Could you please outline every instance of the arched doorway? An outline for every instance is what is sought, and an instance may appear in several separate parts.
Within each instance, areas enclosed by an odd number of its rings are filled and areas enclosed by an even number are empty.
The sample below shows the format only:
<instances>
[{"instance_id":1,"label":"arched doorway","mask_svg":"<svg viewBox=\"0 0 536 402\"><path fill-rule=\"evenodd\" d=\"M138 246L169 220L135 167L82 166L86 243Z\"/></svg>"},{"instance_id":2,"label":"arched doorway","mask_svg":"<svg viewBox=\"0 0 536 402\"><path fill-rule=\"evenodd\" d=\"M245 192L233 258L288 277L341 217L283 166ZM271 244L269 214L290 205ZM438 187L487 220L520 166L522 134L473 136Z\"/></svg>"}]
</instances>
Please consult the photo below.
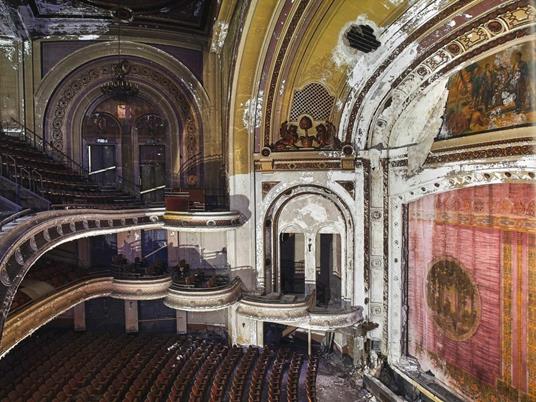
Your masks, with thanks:
<instances>
[{"instance_id":1,"label":"arched doorway","mask_svg":"<svg viewBox=\"0 0 536 402\"><path fill-rule=\"evenodd\" d=\"M326 307L334 305L340 306L344 295L342 278L346 268L346 244L347 224L342 212L333 201L319 194L304 193L297 195L284 204L277 213L274 228L274 268L275 290L283 294L302 294L307 295L315 291L317 306Z\"/></svg>"},{"instance_id":2,"label":"arched doorway","mask_svg":"<svg viewBox=\"0 0 536 402\"><path fill-rule=\"evenodd\" d=\"M168 124L163 111L149 99L139 96L123 99L101 98L87 111L83 121L81 144L84 166L101 187L115 187L119 176L124 177L139 185L142 198L146 201L158 202L163 200L165 186L170 184L170 176L165 168L172 162L167 160L171 154L171 143L168 133Z\"/></svg>"}]
</instances>

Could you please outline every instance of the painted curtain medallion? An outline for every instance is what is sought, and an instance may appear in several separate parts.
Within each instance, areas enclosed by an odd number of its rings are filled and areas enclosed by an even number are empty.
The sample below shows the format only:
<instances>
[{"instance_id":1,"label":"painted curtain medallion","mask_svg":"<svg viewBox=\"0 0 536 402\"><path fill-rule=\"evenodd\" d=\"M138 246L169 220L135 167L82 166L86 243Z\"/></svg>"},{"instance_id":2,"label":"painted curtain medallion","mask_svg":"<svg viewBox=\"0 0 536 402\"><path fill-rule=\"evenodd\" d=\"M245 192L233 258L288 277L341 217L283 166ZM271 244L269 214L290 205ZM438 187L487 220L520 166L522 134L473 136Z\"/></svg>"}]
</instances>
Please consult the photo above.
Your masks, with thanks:
<instances>
[{"instance_id":1,"label":"painted curtain medallion","mask_svg":"<svg viewBox=\"0 0 536 402\"><path fill-rule=\"evenodd\" d=\"M449 91L442 128L436 139L440 140L453 138L493 130L536 124L536 50L534 41L516 45L481 60L468 66L451 77L447 85Z\"/></svg>"},{"instance_id":2,"label":"painted curtain medallion","mask_svg":"<svg viewBox=\"0 0 536 402\"><path fill-rule=\"evenodd\" d=\"M428 306L432 311L433 320L444 332L448 337L454 340L464 340L470 338L474 333L478 325L480 308L477 288L468 274L456 260L445 258L434 263L429 270L427 277L426 293Z\"/></svg>"}]
</instances>

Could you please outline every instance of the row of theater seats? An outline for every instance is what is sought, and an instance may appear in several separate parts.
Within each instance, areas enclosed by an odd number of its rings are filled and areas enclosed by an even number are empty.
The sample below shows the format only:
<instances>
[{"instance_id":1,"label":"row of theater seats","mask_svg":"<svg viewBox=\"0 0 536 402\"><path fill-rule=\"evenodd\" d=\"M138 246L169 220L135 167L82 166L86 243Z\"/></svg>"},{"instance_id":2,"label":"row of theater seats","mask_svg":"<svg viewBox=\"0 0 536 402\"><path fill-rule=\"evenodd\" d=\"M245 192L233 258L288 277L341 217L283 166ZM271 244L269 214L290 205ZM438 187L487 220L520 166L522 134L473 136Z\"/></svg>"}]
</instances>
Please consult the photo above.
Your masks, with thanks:
<instances>
[{"instance_id":1,"label":"row of theater seats","mask_svg":"<svg viewBox=\"0 0 536 402\"><path fill-rule=\"evenodd\" d=\"M22 289L29 285L29 281L38 281L45 282L55 288L60 288L68 284L76 281L90 274L90 271L85 271L73 264L55 260L45 257L41 257L28 272L18 291L16 292L15 297L11 305L10 312L14 311L32 300Z\"/></svg>"},{"instance_id":2,"label":"row of theater seats","mask_svg":"<svg viewBox=\"0 0 536 402\"><path fill-rule=\"evenodd\" d=\"M67 331L43 330L8 354L0 363L0 401L187 401L191 402L206 401L315 401L314 385L318 360L310 360L295 352L268 349L231 347L219 342L174 335L115 335L103 333L76 333Z\"/></svg>"},{"instance_id":3,"label":"row of theater seats","mask_svg":"<svg viewBox=\"0 0 536 402\"><path fill-rule=\"evenodd\" d=\"M35 192L39 193L53 204L65 205L104 206L108 208L123 208L127 206L135 206L139 204L132 196L118 191L104 191L95 184L77 172L69 168L60 162L55 160L45 153L34 148L20 139L4 134L0 134L0 174Z\"/></svg>"}]
</instances>

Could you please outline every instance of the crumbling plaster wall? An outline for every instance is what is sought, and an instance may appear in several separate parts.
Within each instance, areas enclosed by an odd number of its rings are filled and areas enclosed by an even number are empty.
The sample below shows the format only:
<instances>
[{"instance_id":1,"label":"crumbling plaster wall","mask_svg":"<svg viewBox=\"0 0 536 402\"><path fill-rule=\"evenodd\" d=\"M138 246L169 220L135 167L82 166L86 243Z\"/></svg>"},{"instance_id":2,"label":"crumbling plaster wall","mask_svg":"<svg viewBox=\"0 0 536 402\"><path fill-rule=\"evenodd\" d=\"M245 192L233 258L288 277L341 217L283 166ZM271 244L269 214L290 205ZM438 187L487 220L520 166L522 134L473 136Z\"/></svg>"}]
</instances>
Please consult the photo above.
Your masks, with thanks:
<instances>
[{"instance_id":1,"label":"crumbling plaster wall","mask_svg":"<svg viewBox=\"0 0 536 402\"><path fill-rule=\"evenodd\" d=\"M342 292L353 305L364 306L366 297L363 254L364 246L363 238L364 234L363 218L364 210L364 195L362 190L364 182L364 173L362 168L357 167L355 171L298 171L259 172L255 173L255 197L260 201L255 205L256 263L256 270L258 287L263 290L267 289L268 284L264 283L266 274L272 268L265 264L265 251L264 227L268 212L274 202L290 189L298 189L316 185L332 192L340 201L339 209L347 209L352 221L352 231L349 235L353 240L353 247L348 246L347 252L351 257L351 264L347 268L348 281L345 291ZM337 181L348 181L354 183L355 195L354 197L340 185ZM262 183L266 181L279 182L263 197ZM333 204L328 208L336 208Z\"/></svg>"},{"instance_id":2,"label":"crumbling plaster wall","mask_svg":"<svg viewBox=\"0 0 536 402\"><path fill-rule=\"evenodd\" d=\"M24 83L23 85L24 69L23 59L24 53L24 43L19 41L8 39L0 39L0 126L7 127L13 126L12 118L18 121L23 121L25 108L24 101Z\"/></svg>"},{"instance_id":3,"label":"crumbling plaster wall","mask_svg":"<svg viewBox=\"0 0 536 402\"><path fill-rule=\"evenodd\" d=\"M316 194L303 194L293 198L287 203L283 207L277 221L272 223L277 226L277 240L281 233L304 233L304 240L302 244L305 263L305 280L306 294L309 294L311 289L315 287L316 279L316 268L321 262L316 260L317 252L317 238L320 233L330 233L339 234L342 240L341 251L341 261L346 261L345 254L346 256L346 227L344 218L336 205L328 199ZM281 253L277 252L278 258L273 258L272 266L279 265ZM272 247L279 251L279 241L272 242ZM341 287L344 289L346 283L341 283ZM348 269L343 263L343 269ZM281 273L281 267L276 271ZM344 274L342 278L347 278Z\"/></svg>"}]
</instances>

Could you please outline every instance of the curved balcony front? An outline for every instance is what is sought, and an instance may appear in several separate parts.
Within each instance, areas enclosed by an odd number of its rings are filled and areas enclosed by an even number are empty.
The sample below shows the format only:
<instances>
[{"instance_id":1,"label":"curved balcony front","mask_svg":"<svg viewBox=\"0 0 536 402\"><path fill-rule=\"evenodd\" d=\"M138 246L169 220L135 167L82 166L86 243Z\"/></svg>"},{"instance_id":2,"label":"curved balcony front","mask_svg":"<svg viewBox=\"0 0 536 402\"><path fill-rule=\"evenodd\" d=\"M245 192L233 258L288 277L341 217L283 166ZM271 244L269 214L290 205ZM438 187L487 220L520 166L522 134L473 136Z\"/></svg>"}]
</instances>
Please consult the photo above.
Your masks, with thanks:
<instances>
[{"instance_id":1,"label":"curved balcony front","mask_svg":"<svg viewBox=\"0 0 536 402\"><path fill-rule=\"evenodd\" d=\"M363 314L362 316L363 307L348 307L340 309L324 309L314 308L310 309L308 322L303 326L312 330L331 331L341 328L349 327L358 323L363 320Z\"/></svg>"},{"instance_id":2,"label":"curved balcony front","mask_svg":"<svg viewBox=\"0 0 536 402\"><path fill-rule=\"evenodd\" d=\"M17 344L36 330L67 310L84 301L100 297L105 297L110 295L112 291L113 277L109 276L97 277L99 278L84 279L64 287L55 292L30 303L18 309L9 315L5 323L0 344L0 357L6 353Z\"/></svg>"},{"instance_id":3,"label":"curved balcony front","mask_svg":"<svg viewBox=\"0 0 536 402\"><path fill-rule=\"evenodd\" d=\"M290 298L286 296L275 298L268 296L256 296L248 295L243 297L237 310L238 313L247 317L257 320L268 321L282 323L300 323L306 320L308 316L308 310L314 302L315 297L314 293L304 298L298 298L296 297Z\"/></svg>"},{"instance_id":4,"label":"curved balcony front","mask_svg":"<svg viewBox=\"0 0 536 402\"><path fill-rule=\"evenodd\" d=\"M5 323L0 343L0 357L25 338L56 317L80 303L92 299L102 297L111 297L124 300L151 300L164 298L172 281L170 276L150 277L144 277L133 279L116 278L109 272L95 273L88 277L81 278L21 306L9 314Z\"/></svg>"},{"instance_id":5,"label":"curved balcony front","mask_svg":"<svg viewBox=\"0 0 536 402\"><path fill-rule=\"evenodd\" d=\"M238 301L242 294L242 281L237 277L229 284L222 286L207 288L201 288L189 287L173 283L169 289L167 295L164 300L164 304L169 307L177 310L190 311L214 311L224 309L230 306Z\"/></svg>"},{"instance_id":6,"label":"curved balcony front","mask_svg":"<svg viewBox=\"0 0 536 402\"><path fill-rule=\"evenodd\" d=\"M176 211L166 210L163 219L165 224L165 228L169 230L186 231L206 231L225 230L238 227L242 224L241 214L237 211L224 211L204 212L182 211Z\"/></svg>"},{"instance_id":7,"label":"curved balcony front","mask_svg":"<svg viewBox=\"0 0 536 402\"><path fill-rule=\"evenodd\" d=\"M124 300L153 300L165 298L172 283L171 275L164 275L164 276L149 278L151 277L134 279L120 278L115 277L113 281L112 288L111 297Z\"/></svg>"}]
</instances>

